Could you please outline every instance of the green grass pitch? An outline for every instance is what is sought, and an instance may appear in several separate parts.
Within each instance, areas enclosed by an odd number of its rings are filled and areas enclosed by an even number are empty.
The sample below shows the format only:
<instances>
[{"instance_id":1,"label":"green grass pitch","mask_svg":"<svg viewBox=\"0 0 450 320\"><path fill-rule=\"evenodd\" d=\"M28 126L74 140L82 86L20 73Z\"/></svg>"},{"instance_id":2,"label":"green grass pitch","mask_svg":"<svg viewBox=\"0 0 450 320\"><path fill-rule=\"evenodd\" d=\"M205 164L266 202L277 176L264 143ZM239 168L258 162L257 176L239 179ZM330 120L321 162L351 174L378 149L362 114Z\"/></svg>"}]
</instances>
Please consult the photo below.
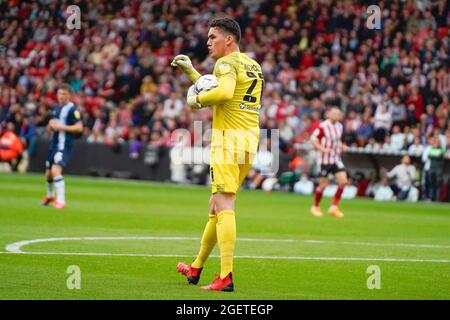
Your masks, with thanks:
<instances>
[{"instance_id":1,"label":"green grass pitch","mask_svg":"<svg viewBox=\"0 0 450 320\"><path fill-rule=\"evenodd\" d=\"M285 193L267 193L243 190L238 196L236 213L238 238L234 268L235 293L204 292L197 286L188 285L185 279L176 272L177 261L190 262L197 253L199 242L207 217L209 188L140 182L109 180L66 176L68 208L63 210L41 207L39 203L46 190L44 175L27 174L23 175L2 173L0 179L0 299L261 299L450 299L450 205L443 204L378 203L368 199L343 200L341 206L346 215L344 219L338 220L331 217L315 218L308 213L312 198ZM208 285L219 271L218 248L205 266L199 285ZM73 265L80 267L81 288L72 290L67 288L68 267ZM381 289L368 289L368 266L379 266ZM53 239L48 241L10 245L23 240ZM323 210L330 204L330 199L323 199ZM17 254L17 249L28 254Z\"/></svg>"}]
</instances>

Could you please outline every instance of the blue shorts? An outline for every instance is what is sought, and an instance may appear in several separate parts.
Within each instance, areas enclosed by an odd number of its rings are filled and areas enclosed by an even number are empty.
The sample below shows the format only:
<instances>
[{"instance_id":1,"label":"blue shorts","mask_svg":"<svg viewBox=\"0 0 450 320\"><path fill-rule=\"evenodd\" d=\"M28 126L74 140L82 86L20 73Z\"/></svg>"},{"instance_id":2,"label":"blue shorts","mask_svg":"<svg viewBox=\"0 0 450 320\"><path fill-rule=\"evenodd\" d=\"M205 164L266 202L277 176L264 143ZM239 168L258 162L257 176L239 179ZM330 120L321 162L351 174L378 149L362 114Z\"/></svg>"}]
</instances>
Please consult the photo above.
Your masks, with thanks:
<instances>
[{"instance_id":1,"label":"blue shorts","mask_svg":"<svg viewBox=\"0 0 450 320\"><path fill-rule=\"evenodd\" d=\"M48 155L46 163L46 169L50 169L53 164L60 165L61 167L65 167L68 163L70 156L70 151L66 150L60 150L50 149Z\"/></svg>"}]
</instances>

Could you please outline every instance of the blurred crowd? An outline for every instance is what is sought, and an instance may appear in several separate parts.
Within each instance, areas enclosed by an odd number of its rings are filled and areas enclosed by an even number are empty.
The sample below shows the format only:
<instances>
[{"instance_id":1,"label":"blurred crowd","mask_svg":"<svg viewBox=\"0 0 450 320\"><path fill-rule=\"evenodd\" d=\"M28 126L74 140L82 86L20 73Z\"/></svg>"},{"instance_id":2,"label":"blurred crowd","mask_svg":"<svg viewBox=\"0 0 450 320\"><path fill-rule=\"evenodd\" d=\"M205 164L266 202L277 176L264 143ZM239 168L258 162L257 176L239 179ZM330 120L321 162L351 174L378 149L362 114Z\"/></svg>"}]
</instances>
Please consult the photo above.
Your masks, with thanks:
<instances>
[{"instance_id":1,"label":"blurred crowd","mask_svg":"<svg viewBox=\"0 0 450 320\"><path fill-rule=\"evenodd\" d=\"M66 81L73 87L75 102L82 112L85 139L90 143L114 144L128 142L134 153L146 145L169 146L174 144L171 134L177 127L193 131L194 120L202 121L204 131L210 127L212 112L207 108L194 112L186 105L185 96L190 81L169 64L176 54L187 54L201 73L211 73L215 62L207 55L206 40L209 19L219 14L226 14L238 20L242 30L241 50L260 63L264 72L265 84L261 115L261 127L267 129L280 128L282 151L293 154L297 146L308 141L310 135L320 122L327 106L338 106L345 112L344 139L348 146L389 148L395 150L411 150L419 155L435 138L445 150L450 147L450 71L449 33L450 17L448 0L410 0L377 1L381 11L381 30L369 29L366 24L369 1L295 0L270 1L256 0L231 1L165 0L126 1L82 0L66 1L37 0L27 1L10 0L0 2L0 124L4 129L10 121L32 154L36 137L48 135L45 128L52 107L56 102L56 87ZM81 29L69 29L66 25L67 7L72 4L80 7Z\"/></svg>"}]
</instances>

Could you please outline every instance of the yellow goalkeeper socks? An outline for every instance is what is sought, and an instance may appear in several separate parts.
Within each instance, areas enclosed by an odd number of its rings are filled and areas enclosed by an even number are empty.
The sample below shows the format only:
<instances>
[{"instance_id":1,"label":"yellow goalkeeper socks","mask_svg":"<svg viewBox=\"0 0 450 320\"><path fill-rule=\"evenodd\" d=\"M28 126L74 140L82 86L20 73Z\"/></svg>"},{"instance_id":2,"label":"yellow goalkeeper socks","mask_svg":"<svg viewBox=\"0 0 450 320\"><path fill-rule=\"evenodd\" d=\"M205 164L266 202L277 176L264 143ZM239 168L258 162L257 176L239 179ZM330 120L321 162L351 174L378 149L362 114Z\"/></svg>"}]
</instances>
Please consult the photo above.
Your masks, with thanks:
<instances>
[{"instance_id":1,"label":"yellow goalkeeper socks","mask_svg":"<svg viewBox=\"0 0 450 320\"><path fill-rule=\"evenodd\" d=\"M209 220L206 225L202 236L200 249L199 253L197 257L191 266L195 268L201 268L204 264L209 255L217 242L216 223L217 225L217 215L213 214L209 214Z\"/></svg>"},{"instance_id":2,"label":"yellow goalkeeper socks","mask_svg":"<svg viewBox=\"0 0 450 320\"><path fill-rule=\"evenodd\" d=\"M236 240L236 229L235 212L231 210L225 210L219 213L218 212L217 233L217 238L220 250L221 260L221 272L220 276L222 280L232 271L233 265L233 259L234 251Z\"/></svg>"}]
</instances>

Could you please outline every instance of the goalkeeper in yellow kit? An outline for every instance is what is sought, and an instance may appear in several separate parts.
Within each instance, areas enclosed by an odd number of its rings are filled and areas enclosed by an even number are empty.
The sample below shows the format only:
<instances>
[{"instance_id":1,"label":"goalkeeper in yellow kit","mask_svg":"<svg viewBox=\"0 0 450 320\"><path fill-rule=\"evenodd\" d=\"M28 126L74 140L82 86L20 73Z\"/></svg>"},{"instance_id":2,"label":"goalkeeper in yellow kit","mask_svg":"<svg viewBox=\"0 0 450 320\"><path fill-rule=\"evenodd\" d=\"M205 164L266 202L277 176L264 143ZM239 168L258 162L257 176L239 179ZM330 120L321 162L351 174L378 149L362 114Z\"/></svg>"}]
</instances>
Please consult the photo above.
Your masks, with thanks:
<instances>
[{"instance_id":1,"label":"goalkeeper in yellow kit","mask_svg":"<svg viewBox=\"0 0 450 320\"><path fill-rule=\"evenodd\" d=\"M209 285L201 288L206 290L233 291L234 287L232 278L233 258L236 239L235 205L236 195L252 164L254 156L257 150L259 138L259 112L264 81L260 65L239 50L239 44L241 37L241 31L237 22L230 18L217 18L210 23L207 44L209 52L213 58L217 59L213 73L218 79L218 86L211 90L197 95L190 89L186 100L192 109L197 109L207 106L212 106L213 112L213 132L211 146L210 178L212 189L212 195L209 202L209 218L202 237L200 250L197 257L192 264L179 263L177 267L179 272L186 276L190 284L197 284L205 262L217 242L219 246L221 259L221 274ZM173 60L171 66L180 67L194 83L201 76L193 67L189 57L182 55L178 55Z\"/></svg>"}]
</instances>

